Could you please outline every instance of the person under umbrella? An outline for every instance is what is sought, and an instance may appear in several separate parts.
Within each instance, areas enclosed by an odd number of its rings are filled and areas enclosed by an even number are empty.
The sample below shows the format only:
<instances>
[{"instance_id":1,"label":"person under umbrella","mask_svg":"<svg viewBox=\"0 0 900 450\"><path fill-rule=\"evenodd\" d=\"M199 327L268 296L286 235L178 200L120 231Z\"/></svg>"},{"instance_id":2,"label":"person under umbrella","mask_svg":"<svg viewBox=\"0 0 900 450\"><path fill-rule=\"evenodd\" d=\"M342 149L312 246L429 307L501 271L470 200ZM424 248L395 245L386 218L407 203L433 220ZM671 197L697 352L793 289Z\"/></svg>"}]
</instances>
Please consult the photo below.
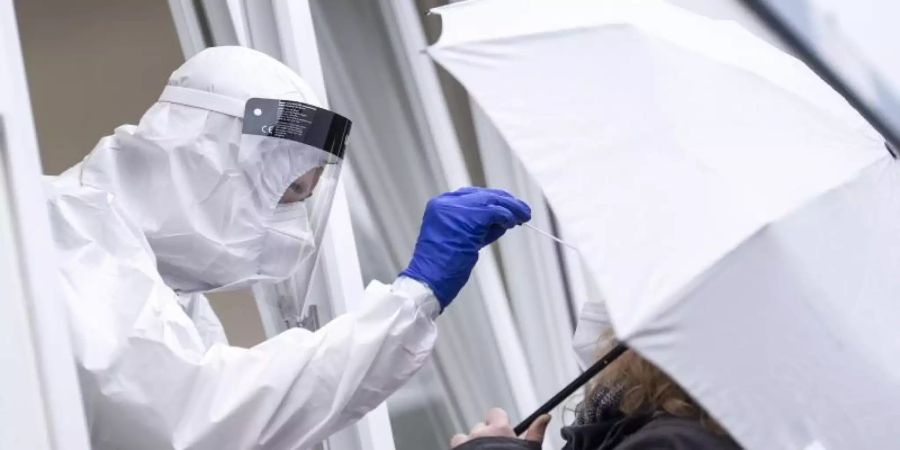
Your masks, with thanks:
<instances>
[{"instance_id":1,"label":"person under umbrella","mask_svg":"<svg viewBox=\"0 0 900 450\"><path fill-rule=\"evenodd\" d=\"M628 350L604 368L588 387L585 398L576 407L574 421L561 429L561 434L566 443L562 450L736 450L740 448L720 425L675 381L656 366L633 351ZM498 407L487 412L484 422L475 425L468 434L459 434L450 439L450 446L456 450L541 450L545 430L550 420L550 415L544 415L534 421L521 438L516 435L506 412ZM618 345L604 305L598 302L589 302L581 311L573 340L573 346L580 364L585 367Z\"/></svg>"}]
</instances>

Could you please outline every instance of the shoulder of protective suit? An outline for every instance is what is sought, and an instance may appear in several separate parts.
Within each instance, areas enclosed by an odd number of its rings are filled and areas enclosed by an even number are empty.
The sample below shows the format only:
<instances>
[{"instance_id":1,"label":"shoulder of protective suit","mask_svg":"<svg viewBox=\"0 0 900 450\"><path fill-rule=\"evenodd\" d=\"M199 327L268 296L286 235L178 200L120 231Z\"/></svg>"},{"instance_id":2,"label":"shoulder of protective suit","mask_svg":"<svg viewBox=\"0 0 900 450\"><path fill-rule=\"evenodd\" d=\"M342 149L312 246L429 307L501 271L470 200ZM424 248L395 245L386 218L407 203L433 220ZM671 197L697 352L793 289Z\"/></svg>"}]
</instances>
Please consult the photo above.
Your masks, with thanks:
<instances>
[{"instance_id":1,"label":"shoulder of protective suit","mask_svg":"<svg viewBox=\"0 0 900 450\"><path fill-rule=\"evenodd\" d=\"M45 197L51 207L59 207L60 205L76 203L87 204L105 209L110 202L110 194L106 192L91 188L86 188L79 182L77 174L72 173L79 171L81 165L79 164L59 176L45 176L41 179Z\"/></svg>"},{"instance_id":2,"label":"shoulder of protective suit","mask_svg":"<svg viewBox=\"0 0 900 450\"><path fill-rule=\"evenodd\" d=\"M57 177L44 177L43 184L53 238L58 249L63 253L71 247L98 246L114 253L123 253L132 254L136 251L141 254L152 255L151 250L141 229L127 218L115 205L113 194L99 189L83 185L65 175ZM148 256L148 264L156 265L151 256Z\"/></svg>"},{"instance_id":3,"label":"shoulder of protective suit","mask_svg":"<svg viewBox=\"0 0 900 450\"><path fill-rule=\"evenodd\" d=\"M272 98L294 100L318 105L319 102L310 86L299 75L279 61L259 51L237 46L222 46L208 48L191 57L171 75L167 85L191 88L223 95L243 101L252 97Z\"/></svg>"}]
</instances>

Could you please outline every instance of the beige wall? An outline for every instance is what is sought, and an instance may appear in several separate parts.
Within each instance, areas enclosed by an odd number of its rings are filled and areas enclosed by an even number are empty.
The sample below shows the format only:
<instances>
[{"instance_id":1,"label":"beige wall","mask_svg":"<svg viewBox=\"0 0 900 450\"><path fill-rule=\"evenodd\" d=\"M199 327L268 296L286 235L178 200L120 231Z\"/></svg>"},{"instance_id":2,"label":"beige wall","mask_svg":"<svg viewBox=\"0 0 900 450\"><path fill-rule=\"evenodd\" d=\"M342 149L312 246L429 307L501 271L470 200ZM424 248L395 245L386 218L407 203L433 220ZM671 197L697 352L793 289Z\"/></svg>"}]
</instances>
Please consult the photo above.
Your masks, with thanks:
<instances>
[{"instance_id":1,"label":"beige wall","mask_svg":"<svg viewBox=\"0 0 900 450\"><path fill-rule=\"evenodd\" d=\"M157 98L169 74L182 62L183 58L167 3L162 0L17 0L15 3L44 173L57 174L81 160L102 136L110 134L115 127L124 123L136 123L145 109ZM247 293L216 296L212 303L225 324L230 340L237 345L251 345L263 339L255 306Z\"/></svg>"},{"instance_id":2,"label":"beige wall","mask_svg":"<svg viewBox=\"0 0 900 450\"><path fill-rule=\"evenodd\" d=\"M135 123L158 95L169 74L183 59L166 1L151 0L17 0L16 5L25 62L45 173L56 174L80 160L95 144L100 137L111 133L116 126L125 123Z\"/></svg>"}]
</instances>

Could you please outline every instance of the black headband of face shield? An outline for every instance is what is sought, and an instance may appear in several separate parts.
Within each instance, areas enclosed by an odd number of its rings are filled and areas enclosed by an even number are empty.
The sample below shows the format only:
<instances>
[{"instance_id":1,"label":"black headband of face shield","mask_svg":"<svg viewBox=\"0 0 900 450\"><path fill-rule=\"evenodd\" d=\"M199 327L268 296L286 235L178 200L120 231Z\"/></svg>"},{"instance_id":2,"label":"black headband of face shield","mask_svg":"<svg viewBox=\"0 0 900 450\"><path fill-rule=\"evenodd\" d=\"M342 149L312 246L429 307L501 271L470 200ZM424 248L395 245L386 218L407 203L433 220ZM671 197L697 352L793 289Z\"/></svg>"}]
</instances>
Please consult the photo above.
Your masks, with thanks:
<instances>
[{"instance_id":1,"label":"black headband of face shield","mask_svg":"<svg viewBox=\"0 0 900 450\"><path fill-rule=\"evenodd\" d=\"M242 133L247 134L286 139L318 148L339 158L343 158L352 122L345 117L328 110L297 101L260 98L252 98L246 101Z\"/></svg>"}]
</instances>

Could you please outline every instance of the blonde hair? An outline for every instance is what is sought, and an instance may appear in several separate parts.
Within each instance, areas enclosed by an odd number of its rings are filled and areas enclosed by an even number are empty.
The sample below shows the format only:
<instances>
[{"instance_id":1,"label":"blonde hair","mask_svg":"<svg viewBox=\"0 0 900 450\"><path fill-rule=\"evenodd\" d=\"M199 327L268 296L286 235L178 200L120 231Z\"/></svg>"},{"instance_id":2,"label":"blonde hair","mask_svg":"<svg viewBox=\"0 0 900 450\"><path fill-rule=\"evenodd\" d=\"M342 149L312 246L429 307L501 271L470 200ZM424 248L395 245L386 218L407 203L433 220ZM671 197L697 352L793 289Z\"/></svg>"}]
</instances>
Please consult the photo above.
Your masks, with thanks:
<instances>
[{"instance_id":1,"label":"blonde hair","mask_svg":"<svg viewBox=\"0 0 900 450\"><path fill-rule=\"evenodd\" d=\"M620 356L596 376L589 389L588 398L595 398L598 391L610 389L620 392L619 410L627 416L641 413L662 411L676 417L696 420L711 432L721 435L727 435L724 429L688 394L670 377L650 362L640 356L634 350L629 350ZM601 336L601 341L610 344L601 346L601 355L617 344L610 331L607 336Z\"/></svg>"}]
</instances>

